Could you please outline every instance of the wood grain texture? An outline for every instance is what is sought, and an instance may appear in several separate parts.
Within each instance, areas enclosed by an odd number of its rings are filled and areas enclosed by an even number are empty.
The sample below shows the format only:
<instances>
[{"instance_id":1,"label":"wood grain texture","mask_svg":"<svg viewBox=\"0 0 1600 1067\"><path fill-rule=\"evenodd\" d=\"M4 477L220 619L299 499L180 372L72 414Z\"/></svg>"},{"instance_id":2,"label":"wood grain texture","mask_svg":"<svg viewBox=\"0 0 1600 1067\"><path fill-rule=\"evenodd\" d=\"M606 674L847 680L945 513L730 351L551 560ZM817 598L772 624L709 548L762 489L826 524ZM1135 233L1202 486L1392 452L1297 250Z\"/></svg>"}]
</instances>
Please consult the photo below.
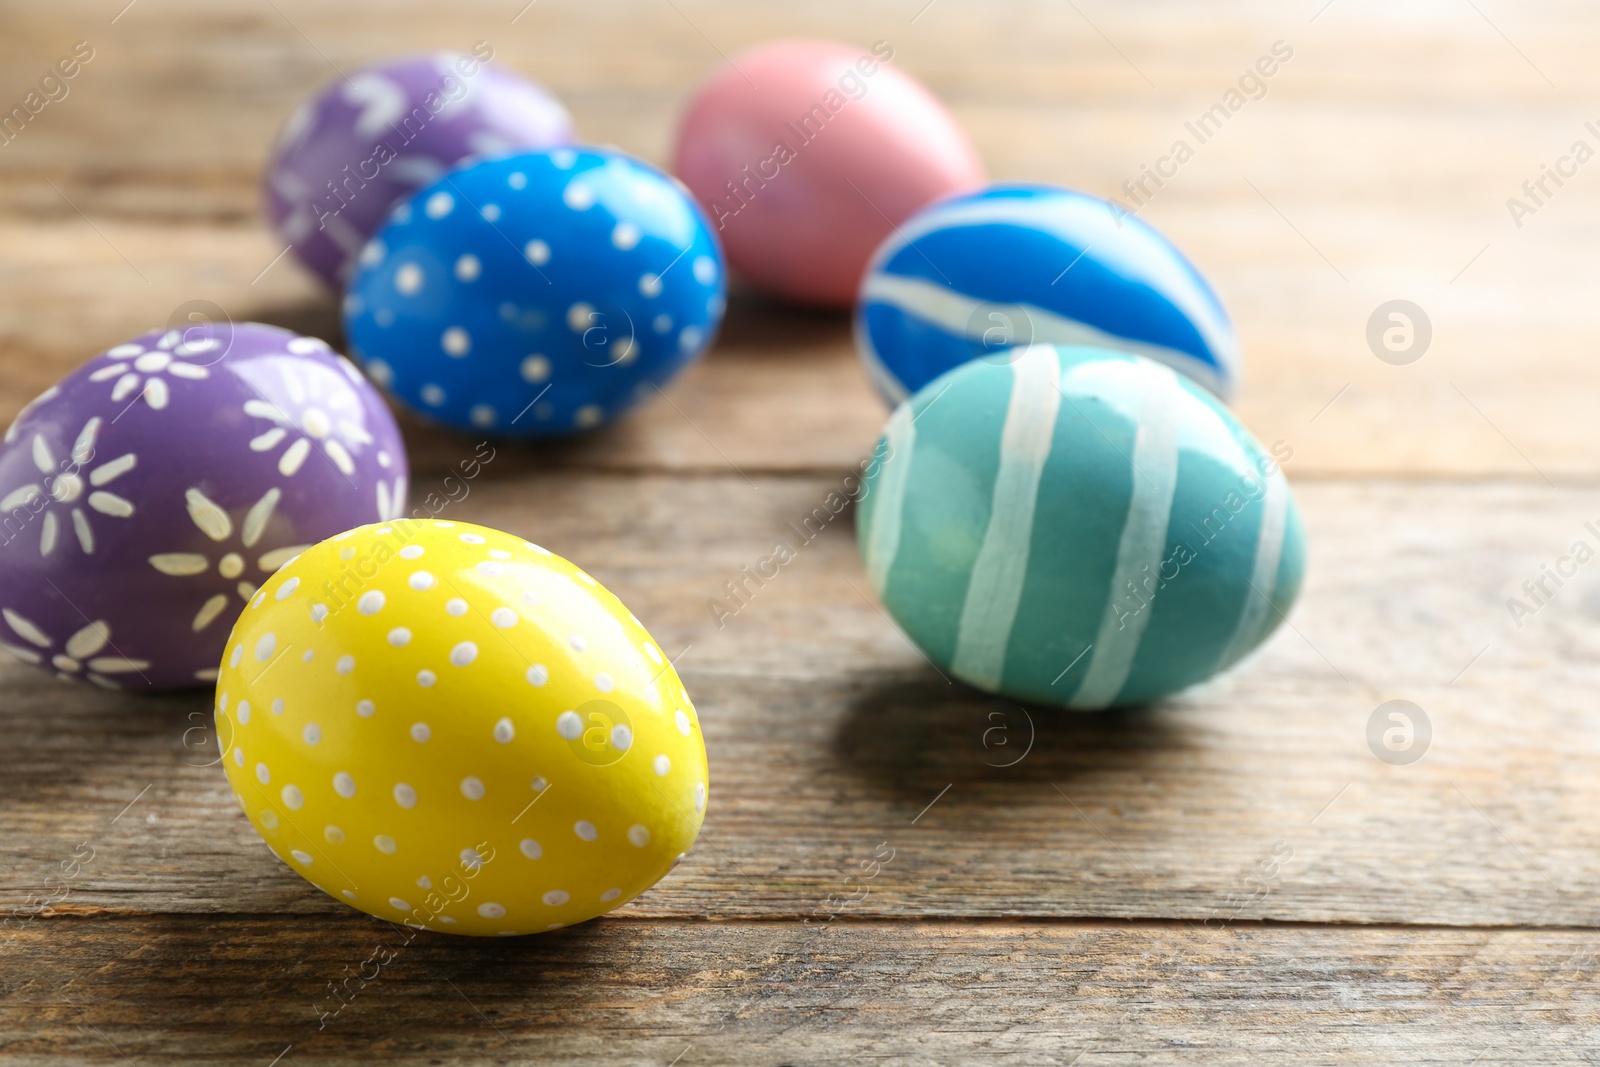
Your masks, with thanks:
<instances>
[{"instance_id":1,"label":"wood grain texture","mask_svg":"<svg viewBox=\"0 0 1600 1067\"><path fill-rule=\"evenodd\" d=\"M0 156L1 341L13 372L0 377L0 418L75 364L201 298L239 318L294 319L334 333L333 310L288 258L260 275L281 249L256 222L257 175L276 129L309 87L390 52L491 41L501 61L544 80L570 104L585 135L662 162L681 101L699 76L748 43L785 33L892 42L899 63L948 99L999 179L1056 181L1127 200L1122 184L1160 157L1278 39L1296 55L1142 210L1206 270L1237 319L1249 366L1238 410L1261 437L1294 443L1307 473L1482 475L1592 482L1600 467L1586 417L1600 401L1588 338L1600 331L1592 294L1600 279L1585 236L1600 225L1600 186L1579 173L1518 227L1505 203L1583 136L1596 75L1587 59L1600 33L1576 0L1484 14L1465 4L1402 17L1360 2L1278 4L1233 0L1194 14L1184 4L991 7L941 0L920 17L897 0L776 6L710 2L542 0L511 25L518 4L290 3L220 9L199 0L141 0L113 25L98 0L20 9L0 46L0 101L20 97L34 76L78 38L98 48L67 98L48 107ZM743 468L808 469L832 465L875 435L884 416L853 363L842 318L826 323L732 339L727 353L755 349L769 376L717 358L672 392L699 430L660 403L576 455L610 464L705 466L721 450ZM1396 297L1421 303L1435 328L1429 353L1408 368L1381 364L1366 347L1366 321L1378 305Z\"/></svg>"},{"instance_id":2,"label":"wood grain texture","mask_svg":"<svg viewBox=\"0 0 1600 1067\"><path fill-rule=\"evenodd\" d=\"M569 104L585 137L664 162L676 113L697 79L745 46L781 34L891 42L898 64L947 99L998 179L1052 181L1118 197L1277 40L1295 57L1139 211L1192 254L1236 317L1248 362L1237 410L1262 439L1287 443L1311 552L1308 585L1289 625L1241 669L1153 708L1095 717L1019 708L948 683L908 645L869 594L847 513L818 524L815 511L875 440L886 413L856 364L847 317L778 306L736 287L718 347L658 399L604 432L556 445L502 447L453 515L523 533L585 563L674 654L699 708L711 759L711 807L698 847L662 884L610 917L554 936L501 942L419 937L321 1031L332 991L396 931L322 897L271 856L241 817L216 766L205 696L140 699L69 688L15 665L0 670L0 1062L53 1062L754 1063L1592 1063L1597 940L1600 570L1585 565L1519 626L1506 605L1600 521L1600 461L1592 444L1600 186L1587 166L1516 224L1506 202L1591 131L1600 29L1586 0L1458 4L1248 0L981 4L971 0L816 0L786 5L707 0L212 3L207 0L67 0L8 8L0 41L0 111L80 39L97 51L79 79L0 153L0 421L80 361L196 302L339 341L338 312L257 221L259 171L278 126L310 88L392 52L492 43L498 60L544 81ZM1435 330L1427 355L1408 367L1380 363L1364 339L1372 310L1394 297L1422 304ZM1368 717L1396 697L1424 707L1434 736L1421 762L1393 767L1368 748ZM475 442L406 418L418 505ZM729 592L780 539L800 550L775 580Z\"/></svg>"},{"instance_id":3,"label":"wood grain texture","mask_svg":"<svg viewBox=\"0 0 1600 1067\"><path fill-rule=\"evenodd\" d=\"M0 1052L12 1063L283 1062L683 1064L1051 1064L1176 1063L1218 1065L1274 1063L1447 1065L1592 1063L1592 1034L1600 1016L1591 982L1597 946L1592 932L1311 928L1244 925L1210 930L1181 924L1013 923L663 923L605 919L547 937L501 940L422 935L408 945L392 926L348 915L328 919L152 918L34 923L10 943L26 961L7 972L0 1010ZM67 949L69 963L45 962L49 948Z\"/></svg>"},{"instance_id":4,"label":"wood grain texture","mask_svg":"<svg viewBox=\"0 0 1600 1067\"><path fill-rule=\"evenodd\" d=\"M1600 516L1600 495L1508 484L1309 483L1299 490L1313 554L1302 605L1266 648L1238 671L1151 709L1100 717L1026 708L951 685L915 652L870 597L847 512L806 545L795 531L833 484L815 477L536 475L504 470L498 457L452 515L521 533L593 563L592 572L629 604L676 660L698 705L711 759L712 805L692 858L631 908L654 916L791 918L819 906L884 841L899 853L854 912L876 916L1218 917L1485 925L1591 925L1600 919L1590 887L1600 876L1600 834L1593 823L1600 730L1592 714L1600 572L1584 572L1518 631L1504 600ZM142 700L71 689L15 666L4 673L3 731L17 743L0 755L0 809L14 853L0 901L20 905L82 840L98 851L70 904L123 911L343 911L273 859L238 812L214 761L206 697ZM1432 748L1413 766L1385 765L1367 746L1366 721L1383 700L1415 700L1433 722ZM724 587L782 538L799 556L739 606ZM1277 851L1283 869L1265 885L1256 869ZM116 825L109 822L148 782L152 788ZM718 620L711 599L738 613Z\"/></svg>"}]
</instances>

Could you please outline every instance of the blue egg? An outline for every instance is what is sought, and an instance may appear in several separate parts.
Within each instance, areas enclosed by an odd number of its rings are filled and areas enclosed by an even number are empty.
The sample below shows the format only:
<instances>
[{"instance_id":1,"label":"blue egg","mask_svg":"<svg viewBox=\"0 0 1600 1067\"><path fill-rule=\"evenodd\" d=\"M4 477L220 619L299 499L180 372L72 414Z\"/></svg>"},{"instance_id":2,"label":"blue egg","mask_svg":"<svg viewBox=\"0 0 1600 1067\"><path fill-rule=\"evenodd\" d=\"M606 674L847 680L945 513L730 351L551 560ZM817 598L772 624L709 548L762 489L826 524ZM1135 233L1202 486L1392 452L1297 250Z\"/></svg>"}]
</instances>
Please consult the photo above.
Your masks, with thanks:
<instances>
[{"instance_id":1,"label":"blue egg","mask_svg":"<svg viewBox=\"0 0 1600 1067\"><path fill-rule=\"evenodd\" d=\"M1008 349L1033 343L1099 346L1143 355L1176 369L1225 399L1232 394L1240 363L1237 339L1229 318L1212 288L1182 253L1155 229L1097 197L1045 185L998 185L933 204L904 223L877 250L862 281L855 319L858 347L872 379L891 404L899 402L951 368L976 358L994 358Z\"/></svg>"},{"instance_id":2,"label":"blue egg","mask_svg":"<svg viewBox=\"0 0 1600 1067\"><path fill-rule=\"evenodd\" d=\"M701 210L672 177L612 149L566 148L537 151L470 165L445 176L401 205L361 253L343 305L350 348L372 378L404 403L430 418L464 430L507 437L552 437L598 426L652 395L709 346L721 321L727 294L723 253Z\"/></svg>"},{"instance_id":3,"label":"blue egg","mask_svg":"<svg viewBox=\"0 0 1600 1067\"><path fill-rule=\"evenodd\" d=\"M1299 512L1279 464L1293 455L1285 444L1266 451L1212 395L1165 366L1140 356L1095 349L1037 345L1009 353L1010 363L973 360L937 379L895 410L866 473L856 524L867 573L889 613L939 669L985 691L1037 703L1083 709L1145 703L1199 682L1243 658L1285 619L1301 587L1305 553Z\"/></svg>"}]
</instances>

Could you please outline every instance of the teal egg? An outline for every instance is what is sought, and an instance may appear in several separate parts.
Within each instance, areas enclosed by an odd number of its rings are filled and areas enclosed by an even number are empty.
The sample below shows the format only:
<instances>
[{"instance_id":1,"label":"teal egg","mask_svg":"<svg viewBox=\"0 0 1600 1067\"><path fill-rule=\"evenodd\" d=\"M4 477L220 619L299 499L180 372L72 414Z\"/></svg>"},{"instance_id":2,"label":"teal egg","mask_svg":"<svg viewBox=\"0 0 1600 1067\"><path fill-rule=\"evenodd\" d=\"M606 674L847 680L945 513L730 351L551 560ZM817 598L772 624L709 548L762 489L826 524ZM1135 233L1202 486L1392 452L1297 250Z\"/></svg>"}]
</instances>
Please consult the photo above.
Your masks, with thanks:
<instances>
[{"instance_id":1,"label":"teal egg","mask_svg":"<svg viewBox=\"0 0 1600 1067\"><path fill-rule=\"evenodd\" d=\"M857 515L858 539L869 577L886 607L908 636L940 669L982 690L1036 703L1087 710L1148 702L1200 682L1241 659L1277 629L1298 595L1304 568L1304 536L1298 509L1278 464L1293 452L1281 443L1270 453L1208 392L1149 358L1096 348L1037 345L962 365L931 382L894 411L868 469Z\"/></svg>"}]
</instances>

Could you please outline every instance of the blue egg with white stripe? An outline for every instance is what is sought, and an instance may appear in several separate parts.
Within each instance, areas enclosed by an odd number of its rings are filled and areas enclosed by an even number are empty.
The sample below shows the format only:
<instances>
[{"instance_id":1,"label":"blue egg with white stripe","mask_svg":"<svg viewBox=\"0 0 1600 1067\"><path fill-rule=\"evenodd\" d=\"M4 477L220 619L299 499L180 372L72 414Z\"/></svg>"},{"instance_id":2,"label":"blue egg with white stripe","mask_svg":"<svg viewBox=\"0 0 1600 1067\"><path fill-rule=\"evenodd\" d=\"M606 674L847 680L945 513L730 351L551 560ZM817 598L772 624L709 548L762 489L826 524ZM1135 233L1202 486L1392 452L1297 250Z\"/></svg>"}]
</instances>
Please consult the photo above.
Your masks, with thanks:
<instances>
[{"instance_id":1,"label":"blue egg with white stripe","mask_svg":"<svg viewBox=\"0 0 1600 1067\"><path fill-rule=\"evenodd\" d=\"M396 398L426 417L473 433L520 438L559 436L600 426L656 392L709 346L721 322L727 296L723 252L701 209L672 177L616 150L561 146L472 164L448 174L400 205L360 255L345 298L344 319L352 355Z\"/></svg>"},{"instance_id":2,"label":"blue egg with white stripe","mask_svg":"<svg viewBox=\"0 0 1600 1067\"><path fill-rule=\"evenodd\" d=\"M1289 612L1301 585L1305 552L1301 520L1280 464L1293 456L1284 443L1266 451L1210 393L1148 357L1096 348L1037 345L1017 351L1009 363L969 362L937 379L896 409L868 469L856 522L868 576L894 620L939 669L982 690L1040 704L1086 709L1147 703L1204 680L1241 659L1269 636Z\"/></svg>"},{"instance_id":3,"label":"blue egg with white stripe","mask_svg":"<svg viewBox=\"0 0 1600 1067\"><path fill-rule=\"evenodd\" d=\"M1232 394L1239 371L1239 346L1231 321L1211 286L1176 246L1155 229L1105 200L1049 185L998 185L935 203L906 221L878 248L863 278L854 320L858 348L872 380L890 403L898 403L953 367L977 358L1000 359L1007 350L1037 343L1096 346L1137 353L1174 368L1226 400Z\"/></svg>"}]
</instances>

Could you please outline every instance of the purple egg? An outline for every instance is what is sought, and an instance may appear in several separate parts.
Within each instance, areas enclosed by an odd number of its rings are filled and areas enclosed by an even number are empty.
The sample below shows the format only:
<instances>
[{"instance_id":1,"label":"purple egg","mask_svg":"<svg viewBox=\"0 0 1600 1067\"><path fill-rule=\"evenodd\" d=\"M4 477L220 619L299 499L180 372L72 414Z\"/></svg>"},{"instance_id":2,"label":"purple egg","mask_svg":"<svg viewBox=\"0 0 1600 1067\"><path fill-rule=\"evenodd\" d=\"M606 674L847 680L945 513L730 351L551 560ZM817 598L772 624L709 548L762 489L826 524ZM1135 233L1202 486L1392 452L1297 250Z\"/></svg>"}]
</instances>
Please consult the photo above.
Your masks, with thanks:
<instances>
[{"instance_id":1,"label":"purple egg","mask_svg":"<svg viewBox=\"0 0 1600 1067\"><path fill-rule=\"evenodd\" d=\"M308 545L355 526L398 516L406 500L407 456L391 412L355 366L320 340L264 324L222 324L197 329L149 332L94 358L29 403L6 433L0 449L0 648L65 679L81 679L112 688L162 690L213 682L233 621L264 580Z\"/></svg>"},{"instance_id":2,"label":"purple egg","mask_svg":"<svg viewBox=\"0 0 1600 1067\"><path fill-rule=\"evenodd\" d=\"M265 173L265 206L271 226L308 268L333 287L341 286L356 256L396 202L434 181L465 160L570 143L575 137L569 113L548 91L512 71L493 64L493 48L480 41L472 54L446 52L392 59L333 82L296 111L281 134Z\"/></svg>"}]
</instances>

